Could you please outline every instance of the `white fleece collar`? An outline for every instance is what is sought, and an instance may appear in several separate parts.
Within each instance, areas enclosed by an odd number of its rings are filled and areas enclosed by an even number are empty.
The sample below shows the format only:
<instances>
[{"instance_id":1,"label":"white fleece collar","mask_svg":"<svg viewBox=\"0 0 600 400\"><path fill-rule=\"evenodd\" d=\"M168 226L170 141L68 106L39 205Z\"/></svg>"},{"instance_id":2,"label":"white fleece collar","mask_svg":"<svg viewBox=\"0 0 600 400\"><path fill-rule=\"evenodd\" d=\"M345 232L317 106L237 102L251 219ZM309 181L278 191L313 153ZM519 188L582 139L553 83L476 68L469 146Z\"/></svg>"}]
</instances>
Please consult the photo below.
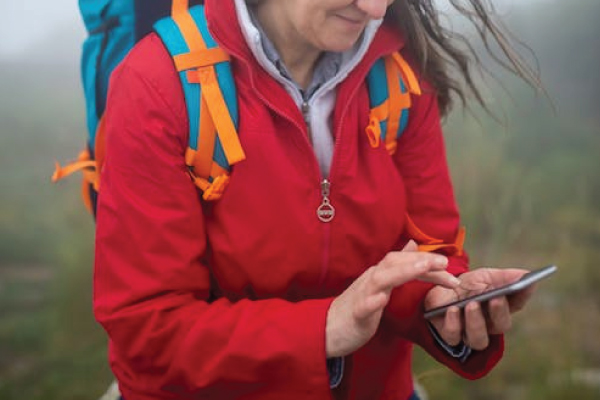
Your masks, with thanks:
<instances>
[{"instance_id":1,"label":"white fleece collar","mask_svg":"<svg viewBox=\"0 0 600 400\"><path fill-rule=\"evenodd\" d=\"M261 36L261 32L253 23L245 0L234 0L238 21L245 39L252 53L260 65L271 75L277 80L281 82L286 79L281 76L280 72L266 54L262 44ZM337 73L326 86L333 87L343 80L359 63L368 49L383 19L369 21L359 41L352 48L342 53L340 68Z\"/></svg>"}]
</instances>

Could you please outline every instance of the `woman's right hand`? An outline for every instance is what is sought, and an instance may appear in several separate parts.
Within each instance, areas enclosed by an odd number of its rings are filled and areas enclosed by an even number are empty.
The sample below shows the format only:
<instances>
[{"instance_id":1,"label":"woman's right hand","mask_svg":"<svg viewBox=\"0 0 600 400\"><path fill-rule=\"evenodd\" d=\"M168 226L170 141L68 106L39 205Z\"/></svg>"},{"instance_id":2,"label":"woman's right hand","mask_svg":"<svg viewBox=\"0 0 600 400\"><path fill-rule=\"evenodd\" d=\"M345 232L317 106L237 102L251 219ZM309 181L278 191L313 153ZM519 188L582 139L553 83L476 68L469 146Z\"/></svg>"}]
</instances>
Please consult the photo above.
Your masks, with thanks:
<instances>
[{"instance_id":1,"label":"woman's right hand","mask_svg":"<svg viewBox=\"0 0 600 400\"><path fill-rule=\"evenodd\" d=\"M396 287L414 279L419 279L450 288L456 287L460 282L457 278L445 271L448 263L447 258L439 254L418 252L416 242L410 241L402 251L390 252L376 265L368 269L361 275L340 295L333 301L328 312L326 326L326 353L328 358L348 355L363 346L375 333L378 327L383 311L389 300L391 291Z\"/></svg>"}]
</instances>

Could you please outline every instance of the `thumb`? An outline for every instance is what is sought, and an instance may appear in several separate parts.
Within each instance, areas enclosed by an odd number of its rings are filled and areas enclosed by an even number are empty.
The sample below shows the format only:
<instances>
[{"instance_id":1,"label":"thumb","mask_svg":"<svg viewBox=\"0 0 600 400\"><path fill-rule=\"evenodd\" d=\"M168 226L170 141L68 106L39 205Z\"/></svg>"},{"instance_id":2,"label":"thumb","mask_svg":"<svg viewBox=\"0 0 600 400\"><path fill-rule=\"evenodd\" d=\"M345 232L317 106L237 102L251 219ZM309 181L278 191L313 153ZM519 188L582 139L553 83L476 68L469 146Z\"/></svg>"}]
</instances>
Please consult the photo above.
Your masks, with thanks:
<instances>
[{"instance_id":1,"label":"thumb","mask_svg":"<svg viewBox=\"0 0 600 400\"><path fill-rule=\"evenodd\" d=\"M409 240L403 248L402 251L414 252L418 251L418 246L417 244L413 239Z\"/></svg>"}]
</instances>

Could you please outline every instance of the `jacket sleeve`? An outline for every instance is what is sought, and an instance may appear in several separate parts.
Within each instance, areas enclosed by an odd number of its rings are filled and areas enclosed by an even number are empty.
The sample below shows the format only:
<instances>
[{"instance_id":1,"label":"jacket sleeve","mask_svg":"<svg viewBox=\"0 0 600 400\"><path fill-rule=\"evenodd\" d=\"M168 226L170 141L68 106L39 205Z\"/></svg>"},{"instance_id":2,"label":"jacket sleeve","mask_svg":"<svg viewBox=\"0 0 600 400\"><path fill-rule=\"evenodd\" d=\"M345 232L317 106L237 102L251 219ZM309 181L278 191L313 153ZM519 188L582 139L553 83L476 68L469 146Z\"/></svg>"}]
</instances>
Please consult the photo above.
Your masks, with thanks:
<instances>
[{"instance_id":1,"label":"jacket sleeve","mask_svg":"<svg viewBox=\"0 0 600 400\"><path fill-rule=\"evenodd\" d=\"M407 199L407 211L417 227L428 235L442 240L446 243L454 243L459 227L459 217L447 164L440 117L435 92L430 87L423 83L423 95L413 97L413 104L410 110L410 119L408 127L399 141L395 161L406 185ZM401 335L421 346L436 359L445 364L463 377L475 379L486 375L500 359L503 352L503 336L495 336L491 338L490 345L485 351L473 352L465 362L452 357L436 343L423 316L423 299L433 285L415 281L402 286L393 291L385 316L386 321ZM456 275L460 275L468 270L468 258L465 252L461 255L447 254L449 258L448 271Z\"/></svg>"},{"instance_id":2,"label":"jacket sleeve","mask_svg":"<svg viewBox=\"0 0 600 400\"><path fill-rule=\"evenodd\" d=\"M187 398L192 393L203 398L240 398L249 393L264 392L264 398L294 398L285 395L292 393L308 398L328 398L329 380L326 368L325 339L326 314L332 299L310 300L294 303L273 299L256 301L244 300L233 303L223 298L211 301L211 270L202 261L207 241L200 198L185 169L184 154L187 142L187 120L181 89L174 70L165 80L180 92L148 79L136 62L128 60L113 73L106 114L107 134L107 154L102 174L97 219L94 288L94 314L109 335L111 367L126 398ZM147 69L160 69L161 60L153 64L143 63Z\"/></svg>"}]
</instances>

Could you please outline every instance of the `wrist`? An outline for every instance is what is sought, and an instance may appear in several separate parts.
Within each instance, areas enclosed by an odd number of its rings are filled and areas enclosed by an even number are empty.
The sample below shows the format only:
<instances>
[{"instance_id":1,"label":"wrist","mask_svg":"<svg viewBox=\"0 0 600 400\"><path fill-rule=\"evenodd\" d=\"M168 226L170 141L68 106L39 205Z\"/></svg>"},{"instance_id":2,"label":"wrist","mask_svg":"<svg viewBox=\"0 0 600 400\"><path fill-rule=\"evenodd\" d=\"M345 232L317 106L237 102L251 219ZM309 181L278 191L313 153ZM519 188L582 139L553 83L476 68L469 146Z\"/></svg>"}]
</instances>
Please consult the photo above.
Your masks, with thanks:
<instances>
[{"instance_id":1,"label":"wrist","mask_svg":"<svg viewBox=\"0 0 600 400\"><path fill-rule=\"evenodd\" d=\"M328 311L326 320L325 335L325 342L326 358L332 358L344 356L346 354L342 354L341 347L341 338L339 334L339 330L337 327L337 321L335 315L336 302L336 298L331 304Z\"/></svg>"}]
</instances>

